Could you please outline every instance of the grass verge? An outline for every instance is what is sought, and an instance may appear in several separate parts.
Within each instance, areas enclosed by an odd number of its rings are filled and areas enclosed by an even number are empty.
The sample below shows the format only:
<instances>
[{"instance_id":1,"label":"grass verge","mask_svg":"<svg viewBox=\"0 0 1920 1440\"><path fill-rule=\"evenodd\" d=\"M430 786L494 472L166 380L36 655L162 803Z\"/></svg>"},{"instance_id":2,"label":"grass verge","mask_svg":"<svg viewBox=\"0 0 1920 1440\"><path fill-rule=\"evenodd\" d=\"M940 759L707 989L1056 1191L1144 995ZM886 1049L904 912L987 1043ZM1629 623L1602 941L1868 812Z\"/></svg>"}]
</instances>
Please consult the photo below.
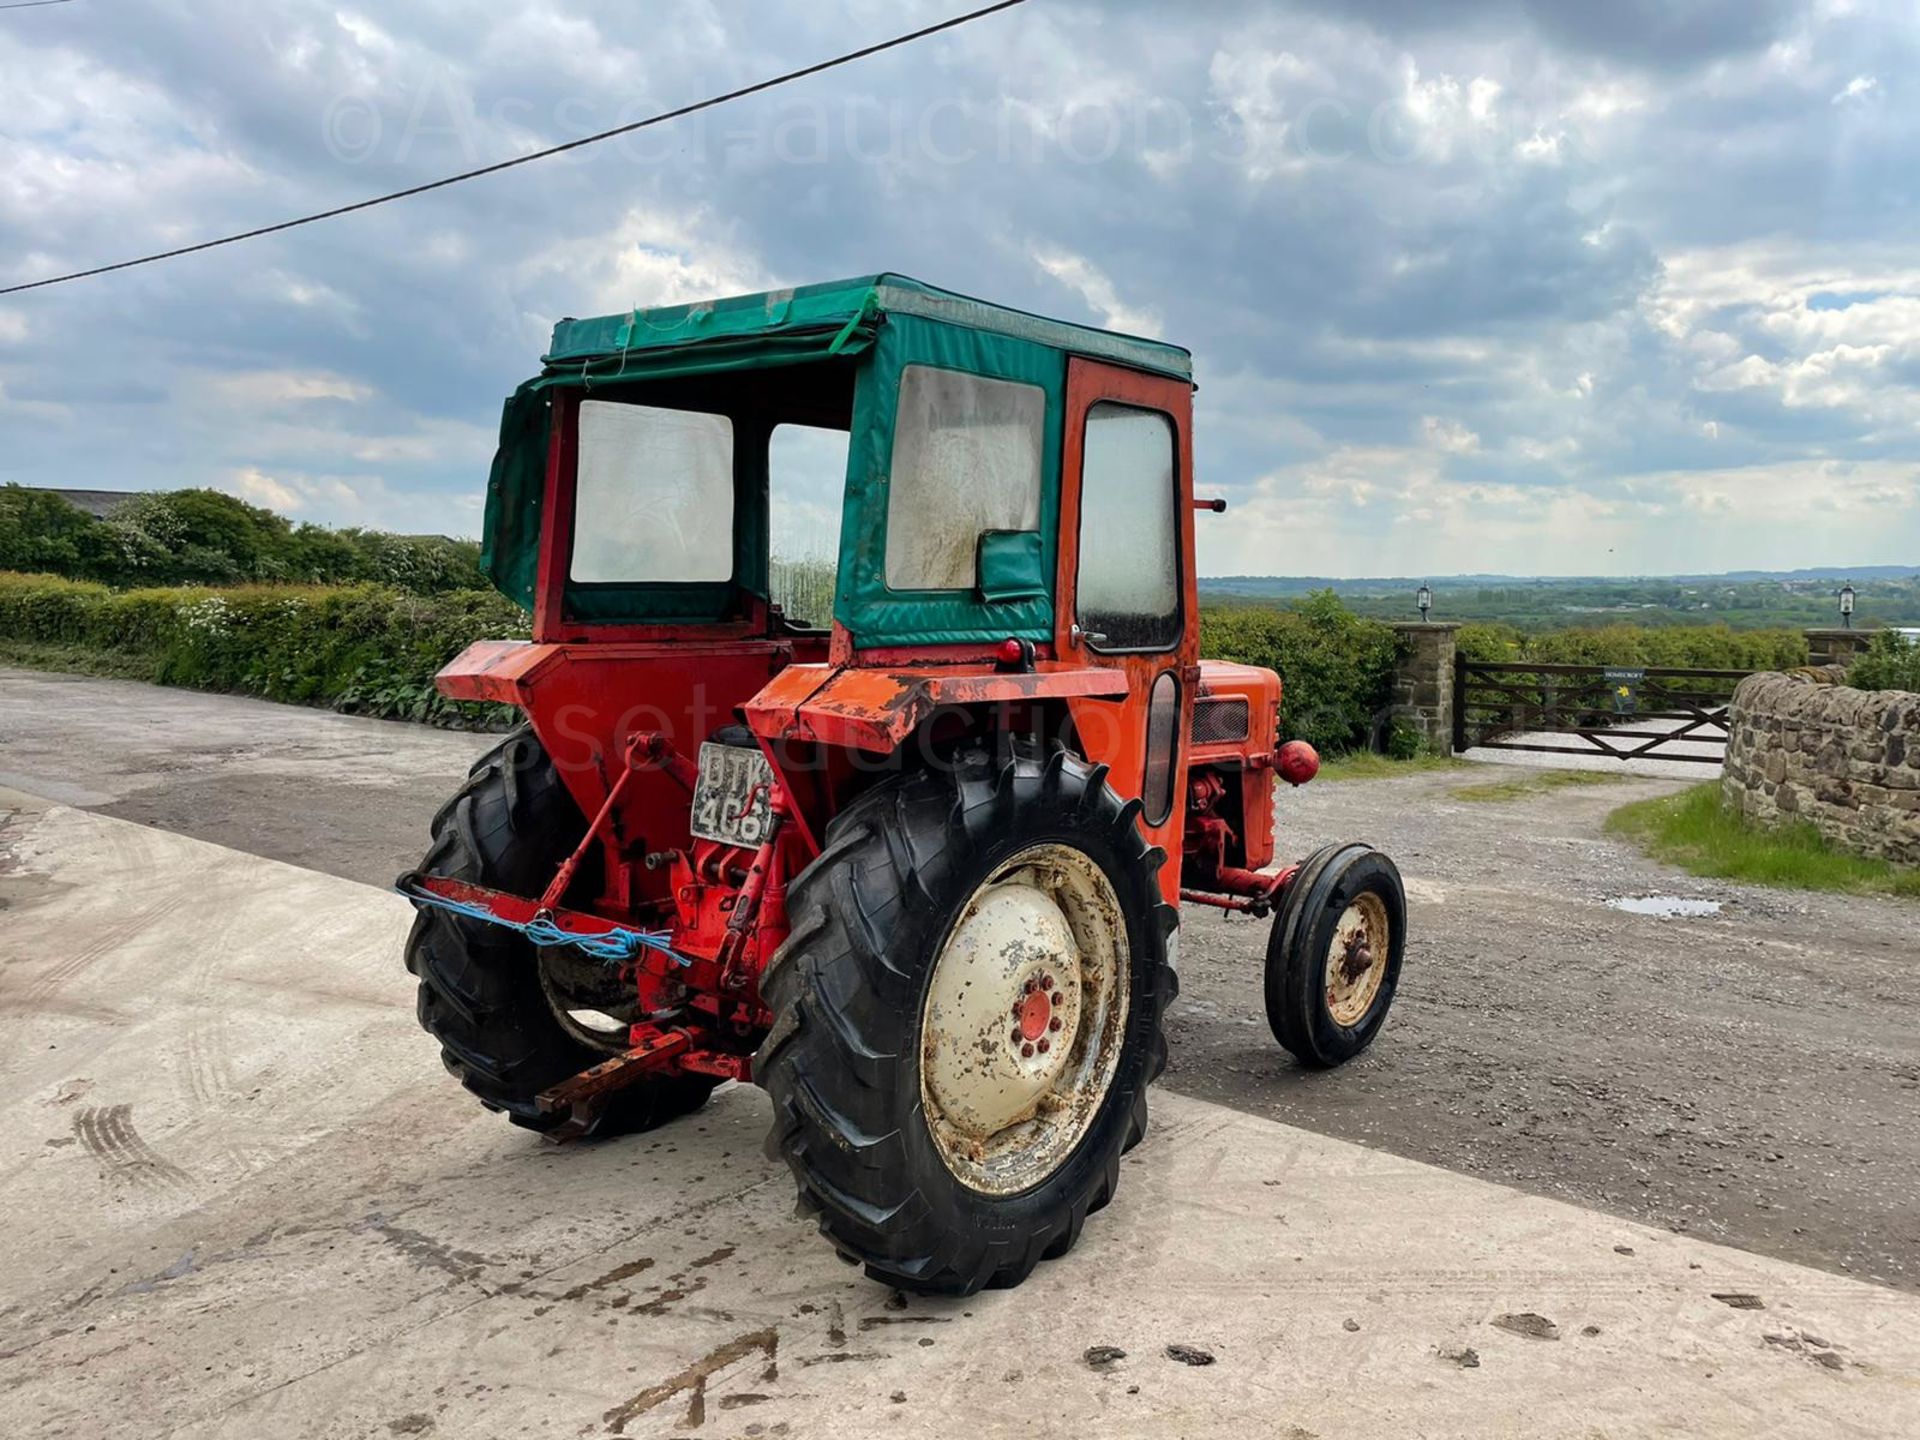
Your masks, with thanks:
<instances>
[{"instance_id":1,"label":"grass verge","mask_svg":"<svg viewBox=\"0 0 1920 1440\"><path fill-rule=\"evenodd\" d=\"M1318 778L1337 780L1362 780L1385 779L1438 770L1477 768L1475 762L1463 761L1449 755L1424 755L1402 760L1367 751L1357 751L1322 760Z\"/></svg>"},{"instance_id":2,"label":"grass verge","mask_svg":"<svg viewBox=\"0 0 1920 1440\"><path fill-rule=\"evenodd\" d=\"M1455 789L1450 792L1452 798L1469 802L1500 803L1572 788L1583 788L1617 783L1623 776L1611 773L1581 770L1543 769L1523 773L1498 781Z\"/></svg>"},{"instance_id":3,"label":"grass verge","mask_svg":"<svg viewBox=\"0 0 1920 1440\"><path fill-rule=\"evenodd\" d=\"M1756 826L1721 805L1719 783L1707 782L1672 796L1631 803L1614 811L1605 824L1608 831L1635 839L1648 854L1698 875L1786 888L1920 898L1920 872L1848 854L1831 845L1812 825L1803 822L1775 829Z\"/></svg>"}]
</instances>

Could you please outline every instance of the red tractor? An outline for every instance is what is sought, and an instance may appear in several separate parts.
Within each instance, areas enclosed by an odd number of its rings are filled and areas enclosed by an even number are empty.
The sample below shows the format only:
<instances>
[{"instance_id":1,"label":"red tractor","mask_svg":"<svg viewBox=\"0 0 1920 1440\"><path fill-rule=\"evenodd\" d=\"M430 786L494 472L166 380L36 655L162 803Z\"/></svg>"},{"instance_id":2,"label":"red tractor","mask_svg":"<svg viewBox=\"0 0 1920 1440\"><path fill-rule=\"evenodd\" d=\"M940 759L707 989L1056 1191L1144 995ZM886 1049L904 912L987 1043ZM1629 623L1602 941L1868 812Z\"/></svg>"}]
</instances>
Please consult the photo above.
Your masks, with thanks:
<instances>
[{"instance_id":1,"label":"red tractor","mask_svg":"<svg viewBox=\"0 0 1920 1440\"><path fill-rule=\"evenodd\" d=\"M756 1082L772 1099L770 1150L785 1159L823 1233L873 1278L909 1290L961 1294L1020 1282L1039 1260L1063 1254L1115 1189L1121 1155L1146 1132L1146 1089L1162 1070L1182 902L1273 916L1265 999L1275 1037L1307 1066L1337 1065L1370 1044L1393 1001L1404 948L1405 895L1392 862L1364 845L1331 846L1287 867L1272 867L1275 779L1305 782L1318 765L1309 746L1277 743L1282 682L1270 670L1199 660L1194 513L1191 440L1191 357L1182 349L1004 309L888 274L850 281L558 324L543 371L507 402L487 499L485 564L498 585L532 611L532 641L476 643L439 675L446 696L516 705L526 716L435 818L427 859L399 885L419 908L405 956L419 982L418 1014L454 1074L486 1105L556 1139L642 1128L697 1108L723 1080ZM846 457L829 613L797 615L775 602L772 527L789 426L844 432Z\"/></svg>"}]
</instances>

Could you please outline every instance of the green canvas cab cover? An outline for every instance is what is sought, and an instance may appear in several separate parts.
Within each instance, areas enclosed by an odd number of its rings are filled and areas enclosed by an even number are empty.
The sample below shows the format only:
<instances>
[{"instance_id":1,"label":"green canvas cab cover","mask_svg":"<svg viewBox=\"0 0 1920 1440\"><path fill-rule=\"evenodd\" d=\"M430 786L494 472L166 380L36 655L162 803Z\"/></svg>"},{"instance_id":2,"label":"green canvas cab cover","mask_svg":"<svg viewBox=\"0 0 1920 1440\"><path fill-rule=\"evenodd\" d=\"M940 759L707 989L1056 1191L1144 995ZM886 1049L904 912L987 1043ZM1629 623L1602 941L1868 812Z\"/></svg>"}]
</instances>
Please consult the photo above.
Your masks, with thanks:
<instances>
[{"instance_id":1,"label":"green canvas cab cover","mask_svg":"<svg viewBox=\"0 0 1920 1440\"><path fill-rule=\"evenodd\" d=\"M886 486L900 373L910 364L924 364L1038 385L1048 397L1039 544L1041 573L1051 577L1055 556L1066 359L1079 355L1190 380L1191 356L1181 347L1050 319L947 292L900 275L886 274L557 323L541 374L522 385L506 403L486 500L482 566L504 594L531 609L535 592L552 389L595 388L855 358L855 396L834 614L864 646L1052 638L1052 596L1014 585L991 599L977 592L899 592L884 582ZM726 610L728 586L637 585L568 599L569 615L587 621L684 621L716 618ZM766 595L763 556L737 571L734 583Z\"/></svg>"}]
</instances>

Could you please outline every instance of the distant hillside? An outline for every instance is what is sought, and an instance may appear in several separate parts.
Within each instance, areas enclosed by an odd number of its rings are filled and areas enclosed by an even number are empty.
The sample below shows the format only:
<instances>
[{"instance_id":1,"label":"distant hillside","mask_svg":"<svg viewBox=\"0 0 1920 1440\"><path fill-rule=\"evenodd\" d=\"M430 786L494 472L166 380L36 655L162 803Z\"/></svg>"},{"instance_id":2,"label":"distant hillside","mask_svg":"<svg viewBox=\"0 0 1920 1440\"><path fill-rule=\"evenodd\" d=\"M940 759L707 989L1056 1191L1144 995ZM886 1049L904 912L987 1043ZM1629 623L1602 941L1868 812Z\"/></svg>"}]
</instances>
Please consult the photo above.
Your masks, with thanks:
<instances>
[{"instance_id":1,"label":"distant hillside","mask_svg":"<svg viewBox=\"0 0 1920 1440\"><path fill-rule=\"evenodd\" d=\"M1198 582L1201 593L1248 595L1302 595L1326 588L1341 594L1413 593L1423 584L1451 590L1492 586L1548 587L1629 585L1665 582L1674 583L1831 580L1835 586L1850 581L1912 579L1920 577L1920 563L1912 566L1872 565L1804 568L1786 571L1747 570L1721 573L1656 576L1533 576L1487 573L1476 573L1442 576L1338 578L1314 576L1201 576Z\"/></svg>"},{"instance_id":2,"label":"distant hillside","mask_svg":"<svg viewBox=\"0 0 1920 1440\"><path fill-rule=\"evenodd\" d=\"M1856 625L1920 625L1920 566L1864 566L1664 577L1560 577L1481 575L1348 579L1266 576L1203 577L1199 582L1203 600L1217 606L1289 606L1314 591L1331 590L1355 613L1382 619L1418 619L1414 596L1424 582L1434 591L1434 620L1505 622L1532 630L1624 622L1652 626L1722 623L1741 629L1829 626L1840 622L1836 592L1847 582L1856 589Z\"/></svg>"}]
</instances>

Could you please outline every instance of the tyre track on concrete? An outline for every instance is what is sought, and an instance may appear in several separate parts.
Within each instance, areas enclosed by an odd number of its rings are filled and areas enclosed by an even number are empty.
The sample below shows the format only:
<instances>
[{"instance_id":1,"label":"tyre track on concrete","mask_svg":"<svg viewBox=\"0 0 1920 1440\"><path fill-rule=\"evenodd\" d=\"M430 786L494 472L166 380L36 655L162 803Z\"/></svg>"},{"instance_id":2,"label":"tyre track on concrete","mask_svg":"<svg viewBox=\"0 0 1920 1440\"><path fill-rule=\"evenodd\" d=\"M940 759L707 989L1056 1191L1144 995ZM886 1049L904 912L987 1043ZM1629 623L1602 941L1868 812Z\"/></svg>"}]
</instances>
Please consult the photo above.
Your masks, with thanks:
<instances>
[{"instance_id":1,"label":"tyre track on concrete","mask_svg":"<svg viewBox=\"0 0 1920 1440\"><path fill-rule=\"evenodd\" d=\"M91 970L99 961L187 905L194 896L184 887L108 926L93 943L50 964L11 996L0 996L0 1013L22 1016L32 1015L49 1007L65 989Z\"/></svg>"},{"instance_id":2,"label":"tyre track on concrete","mask_svg":"<svg viewBox=\"0 0 1920 1440\"><path fill-rule=\"evenodd\" d=\"M104 1178L111 1183L124 1183L139 1190L172 1194L191 1192L194 1183L190 1174L155 1151L138 1132L133 1123L131 1103L87 1107L76 1114L71 1127L80 1144L99 1164Z\"/></svg>"}]
</instances>

